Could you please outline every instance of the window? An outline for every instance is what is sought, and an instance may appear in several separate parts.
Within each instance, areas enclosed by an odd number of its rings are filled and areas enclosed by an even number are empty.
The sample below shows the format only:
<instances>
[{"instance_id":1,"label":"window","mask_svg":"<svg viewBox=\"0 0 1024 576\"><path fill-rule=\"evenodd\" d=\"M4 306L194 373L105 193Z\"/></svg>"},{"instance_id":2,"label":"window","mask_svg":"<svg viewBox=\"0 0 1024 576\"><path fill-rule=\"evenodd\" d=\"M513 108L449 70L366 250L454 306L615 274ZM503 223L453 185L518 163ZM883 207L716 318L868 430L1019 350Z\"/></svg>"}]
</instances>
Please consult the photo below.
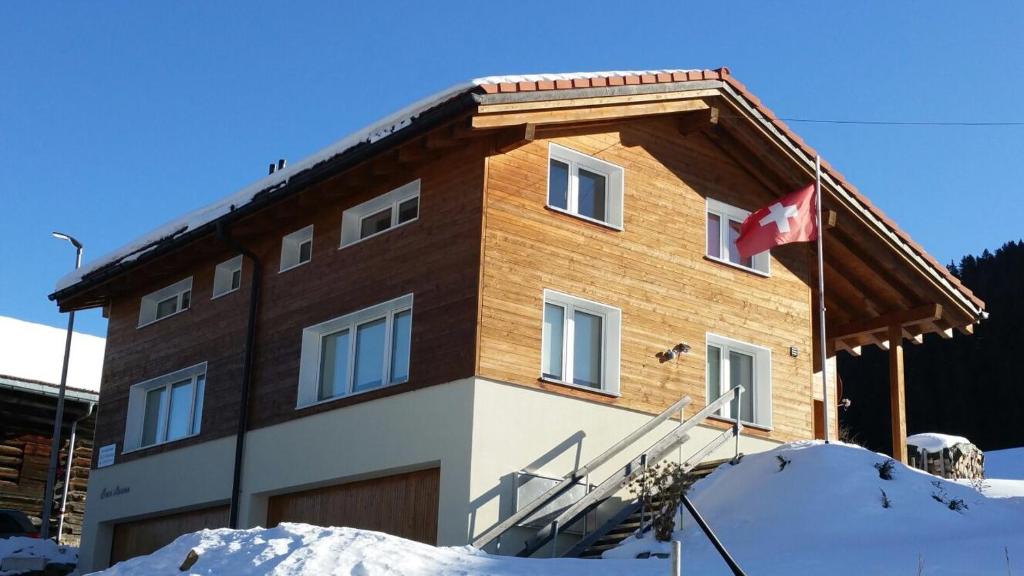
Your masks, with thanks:
<instances>
[{"instance_id":1,"label":"window","mask_svg":"<svg viewBox=\"0 0 1024 576\"><path fill-rule=\"evenodd\" d=\"M200 431L206 375L206 362L133 385L130 390L124 445L125 451L143 448L197 435Z\"/></svg>"},{"instance_id":2,"label":"window","mask_svg":"<svg viewBox=\"0 0 1024 576\"><path fill-rule=\"evenodd\" d=\"M706 201L706 254L708 258L733 265L767 275L769 271L770 253L766 251L746 258L740 256L736 247L736 243L742 223L748 216L749 212L709 198Z\"/></svg>"},{"instance_id":3,"label":"window","mask_svg":"<svg viewBox=\"0 0 1024 576\"><path fill-rule=\"evenodd\" d=\"M409 379L409 369L413 294L408 295L306 328L302 333L298 402L299 407L404 382Z\"/></svg>"},{"instance_id":4,"label":"window","mask_svg":"<svg viewBox=\"0 0 1024 576\"><path fill-rule=\"evenodd\" d=\"M736 386L740 385L744 387L740 405L740 418L742 422L767 427L771 427L771 354L770 349L741 342L708 333L706 356L707 402L709 403ZM735 400L719 412L722 417L735 419L737 407Z\"/></svg>"},{"instance_id":5,"label":"window","mask_svg":"<svg viewBox=\"0 0 1024 576\"><path fill-rule=\"evenodd\" d=\"M242 255L237 256L219 264L215 268L212 294L212 298L216 298L223 295L233 292L239 289L241 280Z\"/></svg>"},{"instance_id":6,"label":"window","mask_svg":"<svg viewBox=\"0 0 1024 576\"><path fill-rule=\"evenodd\" d=\"M342 217L341 247L347 246L405 224L412 222L418 218L419 210L420 180L416 180L344 211Z\"/></svg>"},{"instance_id":7,"label":"window","mask_svg":"<svg viewBox=\"0 0 1024 576\"><path fill-rule=\"evenodd\" d=\"M548 199L547 204L550 208L610 226L621 230L623 223L623 168L552 143L549 148Z\"/></svg>"},{"instance_id":8,"label":"window","mask_svg":"<svg viewBox=\"0 0 1024 576\"><path fill-rule=\"evenodd\" d=\"M544 291L541 377L546 380L617 394L619 389L619 369L621 312L616 308L548 290Z\"/></svg>"},{"instance_id":9,"label":"window","mask_svg":"<svg viewBox=\"0 0 1024 576\"><path fill-rule=\"evenodd\" d=\"M142 297L141 301L138 328L144 326L189 309L192 283L192 276L176 283Z\"/></svg>"},{"instance_id":10,"label":"window","mask_svg":"<svg viewBox=\"0 0 1024 576\"><path fill-rule=\"evenodd\" d=\"M279 272L283 272L301 265L310 261L311 257L313 230L313 224L285 236L282 241L280 264Z\"/></svg>"}]
</instances>

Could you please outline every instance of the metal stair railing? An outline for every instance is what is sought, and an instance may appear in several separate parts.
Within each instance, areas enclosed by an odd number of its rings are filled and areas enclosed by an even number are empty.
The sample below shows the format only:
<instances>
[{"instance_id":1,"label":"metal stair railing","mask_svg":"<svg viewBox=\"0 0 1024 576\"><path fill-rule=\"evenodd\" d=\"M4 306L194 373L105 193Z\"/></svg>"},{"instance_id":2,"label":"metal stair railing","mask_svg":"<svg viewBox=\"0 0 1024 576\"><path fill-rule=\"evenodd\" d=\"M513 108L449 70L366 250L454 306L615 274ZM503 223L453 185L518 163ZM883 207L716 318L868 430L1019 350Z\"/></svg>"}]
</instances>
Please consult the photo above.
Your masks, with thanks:
<instances>
[{"instance_id":1,"label":"metal stair railing","mask_svg":"<svg viewBox=\"0 0 1024 576\"><path fill-rule=\"evenodd\" d=\"M486 531L471 543L474 547L482 548L502 535L569 490L579 481L585 478L594 470L648 433L675 413L692 402L689 396L684 396L656 416L585 465L566 474L560 482L524 506L510 517Z\"/></svg>"},{"instance_id":2,"label":"metal stair railing","mask_svg":"<svg viewBox=\"0 0 1024 576\"><path fill-rule=\"evenodd\" d=\"M705 420L735 398L739 407L743 386L736 386L723 394L689 419L684 421L649 448L613 473L593 490L562 511L545 527L540 528L516 556L528 557L557 536L559 527L570 526L611 496L650 465L656 464L672 449L689 439L688 432ZM743 426L737 417L733 426L688 459L686 463L694 466L709 453L735 436L738 445L739 433ZM627 438L631 443L642 436L637 430ZM620 452L623 447L621 442L615 446Z\"/></svg>"}]
</instances>

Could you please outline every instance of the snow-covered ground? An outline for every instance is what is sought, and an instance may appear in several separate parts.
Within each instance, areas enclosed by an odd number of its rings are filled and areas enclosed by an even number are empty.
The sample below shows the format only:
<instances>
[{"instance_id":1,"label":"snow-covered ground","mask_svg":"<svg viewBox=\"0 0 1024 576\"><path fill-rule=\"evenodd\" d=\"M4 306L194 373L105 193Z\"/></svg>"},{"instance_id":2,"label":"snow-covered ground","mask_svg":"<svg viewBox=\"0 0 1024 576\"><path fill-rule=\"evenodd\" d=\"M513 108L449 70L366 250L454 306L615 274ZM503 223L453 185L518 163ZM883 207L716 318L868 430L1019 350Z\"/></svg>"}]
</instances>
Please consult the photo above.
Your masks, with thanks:
<instances>
[{"instance_id":1,"label":"snow-covered ground","mask_svg":"<svg viewBox=\"0 0 1024 576\"><path fill-rule=\"evenodd\" d=\"M58 546L54 541L34 538L20 537L13 537L0 540L0 561L10 556L38 558L42 557L47 558L50 563L77 564L77 548L72 547ZM5 576L15 573L0 570L0 576Z\"/></svg>"},{"instance_id":2,"label":"snow-covered ground","mask_svg":"<svg viewBox=\"0 0 1024 576\"><path fill-rule=\"evenodd\" d=\"M1014 573L1024 573L1024 498L988 498L968 485L948 482L896 463L891 480L882 479L875 466L888 458L852 445L809 443L789 444L767 453L748 455L737 466L724 465L693 487L691 498L739 563L750 575L832 574L918 574L919 563L928 575L1007 575L1007 555ZM126 561L102 573L106 576L181 574L177 569L192 548L200 557L187 573L273 575L328 574L368 576L473 575L517 576L668 575L667 559L632 560L638 551L668 549L653 544L652 537L630 541L603 560L525 559L492 556L469 547L437 548L379 533L345 528L321 528L298 524L283 524L275 529L211 530L186 535L151 555ZM729 574L723 562L689 518L678 535L683 541L683 573L704 575Z\"/></svg>"}]
</instances>

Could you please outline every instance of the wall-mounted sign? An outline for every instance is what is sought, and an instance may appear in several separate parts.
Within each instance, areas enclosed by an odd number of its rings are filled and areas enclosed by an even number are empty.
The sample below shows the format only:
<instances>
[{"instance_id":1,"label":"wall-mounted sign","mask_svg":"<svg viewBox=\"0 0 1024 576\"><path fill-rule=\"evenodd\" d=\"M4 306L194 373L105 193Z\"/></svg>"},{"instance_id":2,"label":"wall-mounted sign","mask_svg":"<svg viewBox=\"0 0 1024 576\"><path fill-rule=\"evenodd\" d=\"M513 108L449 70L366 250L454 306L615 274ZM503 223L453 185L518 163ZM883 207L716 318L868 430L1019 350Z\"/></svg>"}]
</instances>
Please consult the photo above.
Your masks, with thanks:
<instances>
[{"instance_id":1,"label":"wall-mounted sign","mask_svg":"<svg viewBox=\"0 0 1024 576\"><path fill-rule=\"evenodd\" d=\"M100 447L97 460L97 468L101 468L109 466L114 463L116 450L116 443L114 444L110 444Z\"/></svg>"}]
</instances>

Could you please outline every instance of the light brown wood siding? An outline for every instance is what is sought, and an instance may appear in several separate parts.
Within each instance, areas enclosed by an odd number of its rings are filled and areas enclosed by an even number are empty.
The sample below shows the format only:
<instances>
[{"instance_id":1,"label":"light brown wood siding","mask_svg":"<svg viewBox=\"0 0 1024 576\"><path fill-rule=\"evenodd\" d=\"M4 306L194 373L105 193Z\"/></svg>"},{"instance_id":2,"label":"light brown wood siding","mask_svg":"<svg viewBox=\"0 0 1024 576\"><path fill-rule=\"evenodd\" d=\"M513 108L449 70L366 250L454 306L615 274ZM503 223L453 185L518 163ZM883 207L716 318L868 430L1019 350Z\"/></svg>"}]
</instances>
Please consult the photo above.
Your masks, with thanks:
<instances>
[{"instance_id":1,"label":"light brown wood siding","mask_svg":"<svg viewBox=\"0 0 1024 576\"><path fill-rule=\"evenodd\" d=\"M351 527L379 531L430 544L436 544L440 469L434 468L425 470L271 497L268 504L267 527L273 527L282 522L300 522L323 526Z\"/></svg>"},{"instance_id":2,"label":"light brown wood siding","mask_svg":"<svg viewBox=\"0 0 1024 576\"><path fill-rule=\"evenodd\" d=\"M118 562L141 555L149 554L170 543L180 535L197 531L206 528L224 528L228 522L228 506L219 506L116 524L114 528L110 561L111 565Z\"/></svg>"},{"instance_id":3,"label":"light brown wood siding","mask_svg":"<svg viewBox=\"0 0 1024 576\"><path fill-rule=\"evenodd\" d=\"M709 332L772 349L772 432L752 432L783 441L813 436L811 400L811 292L807 278L812 253L808 245L790 245L773 251L769 278L705 259L705 197L753 211L774 197L702 134L680 136L672 120L638 120L587 130L544 132L545 137L504 154L488 157L481 297L479 375L651 413L659 411L686 393L701 407L705 402L705 335ZM543 292L545 287L622 309L621 397L617 398L540 381ZM618 165L625 169L624 228L621 232L545 208L549 140ZM691 353L661 364L655 354L680 342L691 344ZM789 355L791 345L800 351L796 358Z\"/></svg>"}]
</instances>

